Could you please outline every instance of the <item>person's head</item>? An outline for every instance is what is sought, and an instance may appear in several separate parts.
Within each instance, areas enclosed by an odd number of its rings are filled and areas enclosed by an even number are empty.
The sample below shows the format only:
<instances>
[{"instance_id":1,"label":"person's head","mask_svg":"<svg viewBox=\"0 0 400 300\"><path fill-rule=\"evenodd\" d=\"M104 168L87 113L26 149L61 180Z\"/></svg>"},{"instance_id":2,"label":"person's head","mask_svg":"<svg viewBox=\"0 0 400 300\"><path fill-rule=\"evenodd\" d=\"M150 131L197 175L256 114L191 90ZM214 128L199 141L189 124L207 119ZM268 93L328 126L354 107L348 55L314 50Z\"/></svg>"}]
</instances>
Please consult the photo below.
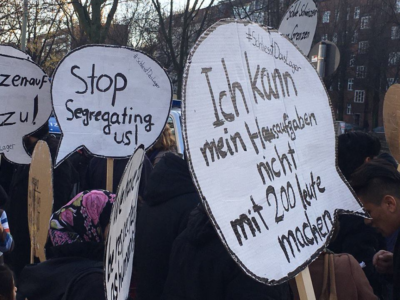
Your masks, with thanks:
<instances>
[{"instance_id":1,"label":"person's head","mask_svg":"<svg viewBox=\"0 0 400 300\"><path fill-rule=\"evenodd\" d=\"M341 171L347 180L349 180L352 173L365 162L373 158L379 154L381 147L379 139L366 133L358 131L341 134L338 138L338 165Z\"/></svg>"},{"instance_id":2,"label":"person's head","mask_svg":"<svg viewBox=\"0 0 400 300\"><path fill-rule=\"evenodd\" d=\"M400 173L388 161L381 159L376 159L364 164L352 174L350 183L359 198L363 204L365 209L370 215L372 219L365 219L365 223L374 227L385 236L389 236L395 232L400 226Z\"/></svg>"},{"instance_id":3,"label":"person's head","mask_svg":"<svg viewBox=\"0 0 400 300\"><path fill-rule=\"evenodd\" d=\"M40 127L37 131L24 137L23 140L27 148L30 148L35 145L38 140L45 139L49 133L49 126L47 120L46 123Z\"/></svg>"},{"instance_id":4,"label":"person's head","mask_svg":"<svg viewBox=\"0 0 400 300\"><path fill-rule=\"evenodd\" d=\"M78 242L91 242L104 243L108 230L108 226L112 208L115 198L115 194L102 190L93 190L91 191L85 191L80 193L76 196L68 203L59 210L53 214L50 220L50 224L49 235L53 246L60 246L64 244L70 244Z\"/></svg>"},{"instance_id":5,"label":"person's head","mask_svg":"<svg viewBox=\"0 0 400 300\"><path fill-rule=\"evenodd\" d=\"M0 300L15 300L16 298L16 287L15 287L13 275L11 271L8 267L4 265L0 265Z\"/></svg>"},{"instance_id":6,"label":"person's head","mask_svg":"<svg viewBox=\"0 0 400 300\"><path fill-rule=\"evenodd\" d=\"M164 129L162 133L157 141L150 150L155 150L155 149L164 151L175 150L176 146L176 141L174 136L168 124L166 124Z\"/></svg>"}]
</instances>

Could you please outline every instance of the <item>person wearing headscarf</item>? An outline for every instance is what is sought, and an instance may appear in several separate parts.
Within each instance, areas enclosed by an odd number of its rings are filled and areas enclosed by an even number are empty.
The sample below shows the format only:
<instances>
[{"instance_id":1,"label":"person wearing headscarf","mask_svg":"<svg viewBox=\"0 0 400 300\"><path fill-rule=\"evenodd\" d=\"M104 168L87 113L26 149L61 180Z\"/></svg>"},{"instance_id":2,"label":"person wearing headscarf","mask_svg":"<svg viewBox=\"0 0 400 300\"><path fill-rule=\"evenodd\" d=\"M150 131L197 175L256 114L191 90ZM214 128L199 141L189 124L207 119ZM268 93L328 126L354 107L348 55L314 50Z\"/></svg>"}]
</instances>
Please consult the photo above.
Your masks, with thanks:
<instances>
[{"instance_id":1,"label":"person wearing headscarf","mask_svg":"<svg viewBox=\"0 0 400 300\"><path fill-rule=\"evenodd\" d=\"M64 206L53 214L50 220L49 236L52 246L47 249L46 255L48 260L39 264L26 266L22 272L18 286L17 299L41 300L96 299L100 300L105 299L103 280L103 262L106 237L113 203L116 195L104 190L82 191Z\"/></svg>"}]
</instances>

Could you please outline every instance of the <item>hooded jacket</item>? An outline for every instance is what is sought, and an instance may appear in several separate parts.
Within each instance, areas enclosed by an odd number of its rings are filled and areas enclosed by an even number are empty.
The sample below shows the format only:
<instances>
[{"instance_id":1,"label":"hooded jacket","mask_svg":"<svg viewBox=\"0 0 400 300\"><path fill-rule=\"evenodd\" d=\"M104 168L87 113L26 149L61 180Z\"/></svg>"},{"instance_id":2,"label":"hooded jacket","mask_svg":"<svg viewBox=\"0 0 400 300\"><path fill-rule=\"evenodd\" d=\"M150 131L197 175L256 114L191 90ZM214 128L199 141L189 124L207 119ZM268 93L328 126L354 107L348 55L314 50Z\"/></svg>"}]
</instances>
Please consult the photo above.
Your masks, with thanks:
<instances>
[{"instance_id":1,"label":"hooded jacket","mask_svg":"<svg viewBox=\"0 0 400 300\"><path fill-rule=\"evenodd\" d=\"M249 299L254 300L268 300L277 299L281 300L290 299L290 291L287 283L275 286L268 286L253 279L245 273L237 264L230 255L218 236L203 208L199 205L191 214L187 228L182 233L175 241L171 253L169 272L163 295L162 300L245 300Z\"/></svg>"},{"instance_id":2,"label":"hooded jacket","mask_svg":"<svg viewBox=\"0 0 400 300\"><path fill-rule=\"evenodd\" d=\"M17 300L22 300L26 299L33 300L80 300L93 299L100 300L105 299L103 280L103 267L104 245L100 243L87 242L83 243L78 242L50 248L50 255L52 258L42 263L26 266L22 271L18 285Z\"/></svg>"},{"instance_id":3,"label":"hooded jacket","mask_svg":"<svg viewBox=\"0 0 400 300\"><path fill-rule=\"evenodd\" d=\"M168 272L168 266L171 247L174 240L186 227L189 214L196 206L200 200L198 193L192 181L187 163L177 155L167 152L155 166L147 184L144 199L144 204L141 208L138 214L136 236L135 259L135 267L137 274L137 293L138 299L150 300L154 299L158 300L162 292Z\"/></svg>"}]
</instances>

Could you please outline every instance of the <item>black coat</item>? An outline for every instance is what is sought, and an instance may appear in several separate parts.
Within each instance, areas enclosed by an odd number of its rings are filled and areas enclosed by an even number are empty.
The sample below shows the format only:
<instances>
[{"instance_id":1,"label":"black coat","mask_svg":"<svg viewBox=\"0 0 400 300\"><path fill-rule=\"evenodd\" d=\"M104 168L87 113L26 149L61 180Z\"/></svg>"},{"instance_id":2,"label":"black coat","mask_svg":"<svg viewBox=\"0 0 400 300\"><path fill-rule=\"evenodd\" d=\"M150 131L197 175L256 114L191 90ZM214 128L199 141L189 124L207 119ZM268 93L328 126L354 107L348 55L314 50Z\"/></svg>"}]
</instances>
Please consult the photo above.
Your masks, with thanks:
<instances>
[{"instance_id":1,"label":"black coat","mask_svg":"<svg viewBox=\"0 0 400 300\"><path fill-rule=\"evenodd\" d=\"M393 261L393 300L400 300L400 236L398 236L395 246L394 250Z\"/></svg>"},{"instance_id":2,"label":"black coat","mask_svg":"<svg viewBox=\"0 0 400 300\"><path fill-rule=\"evenodd\" d=\"M340 229L337 238L332 242L330 244L328 248L335 253L349 253L360 263L365 262L364 272L374 292L378 297L383 298L387 295L388 289L387 282L384 276L378 273L373 265L372 260L375 253L382 249L385 249L385 241L382 235L373 228L364 224L364 218L353 215L341 215L339 219L340 223Z\"/></svg>"},{"instance_id":3,"label":"black coat","mask_svg":"<svg viewBox=\"0 0 400 300\"><path fill-rule=\"evenodd\" d=\"M170 251L174 239L185 229L190 212L199 202L199 197L196 189L192 181L187 164L183 159L171 153L167 153L155 166L147 184L144 199L144 204L138 214L136 237L135 260L135 268L137 272L137 291L138 299L149 300L156 299L158 300L162 292L168 272L168 266Z\"/></svg>"},{"instance_id":4,"label":"black coat","mask_svg":"<svg viewBox=\"0 0 400 300\"><path fill-rule=\"evenodd\" d=\"M28 222L28 206L27 204L29 172L30 165L18 165L15 169L12 179L9 194L9 202L6 206L6 210L8 218L11 233L15 242L15 247L13 251L5 256L5 261L12 269L18 278L20 272L24 266L30 262L30 240ZM58 210L70 200L73 187L77 179L77 174L70 162L66 160L55 169L53 171L53 188L54 194L53 212ZM54 161L58 145L58 141L49 135L45 141L48 143L53 161Z\"/></svg>"},{"instance_id":5,"label":"black coat","mask_svg":"<svg viewBox=\"0 0 400 300\"><path fill-rule=\"evenodd\" d=\"M107 159L105 158L93 157L90 162L88 168L86 176L86 185L85 189L91 190L94 189L101 189L106 190L107 166ZM113 166L113 190L110 192L116 193L120 181L123 175L126 166L130 158L126 158L124 159L114 159ZM139 195L143 197L144 190L148 180L153 168L149 159L145 156L144 158L140 182L139 191Z\"/></svg>"},{"instance_id":6,"label":"black coat","mask_svg":"<svg viewBox=\"0 0 400 300\"><path fill-rule=\"evenodd\" d=\"M290 299L290 291L287 283L273 287L265 285L249 277L237 264L229 254L227 250L220 240L208 217L200 206L191 213L187 228L182 233L175 241L171 253L169 272L165 286L162 300L249 300L263 300L280 299L278 300ZM265 257L265 259L273 259L271 258Z\"/></svg>"},{"instance_id":7,"label":"black coat","mask_svg":"<svg viewBox=\"0 0 400 300\"><path fill-rule=\"evenodd\" d=\"M52 248L52 258L42 263L33 265L29 265L24 268L21 274L18 286L17 300L25 300L25 298L32 300L86 300L90 299L105 300L105 296L103 280L103 265L102 261L104 253L104 245L97 243L73 243ZM67 292L68 290L68 297L63 298Z\"/></svg>"}]
</instances>

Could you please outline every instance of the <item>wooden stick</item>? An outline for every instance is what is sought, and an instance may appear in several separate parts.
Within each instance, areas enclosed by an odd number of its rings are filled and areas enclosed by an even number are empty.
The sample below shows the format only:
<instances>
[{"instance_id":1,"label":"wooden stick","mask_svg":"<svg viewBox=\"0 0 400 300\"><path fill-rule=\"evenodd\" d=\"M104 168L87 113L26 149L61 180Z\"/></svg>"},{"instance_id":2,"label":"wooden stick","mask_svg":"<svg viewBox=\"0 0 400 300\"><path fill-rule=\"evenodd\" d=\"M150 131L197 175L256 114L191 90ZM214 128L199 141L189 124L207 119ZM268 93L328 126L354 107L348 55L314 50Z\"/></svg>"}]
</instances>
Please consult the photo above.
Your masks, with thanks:
<instances>
[{"instance_id":1,"label":"wooden stick","mask_svg":"<svg viewBox=\"0 0 400 300\"><path fill-rule=\"evenodd\" d=\"M305 269L299 274L295 277L296 282L298 291L299 292L300 300L316 300L315 295L313 287L309 270L308 266L306 269Z\"/></svg>"},{"instance_id":2,"label":"wooden stick","mask_svg":"<svg viewBox=\"0 0 400 300\"><path fill-rule=\"evenodd\" d=\"M113 173L114 159L112 158L107 158L107 172L106 185L106 189L111 192L113 192Z\"/></svg>"}]
</instances>

